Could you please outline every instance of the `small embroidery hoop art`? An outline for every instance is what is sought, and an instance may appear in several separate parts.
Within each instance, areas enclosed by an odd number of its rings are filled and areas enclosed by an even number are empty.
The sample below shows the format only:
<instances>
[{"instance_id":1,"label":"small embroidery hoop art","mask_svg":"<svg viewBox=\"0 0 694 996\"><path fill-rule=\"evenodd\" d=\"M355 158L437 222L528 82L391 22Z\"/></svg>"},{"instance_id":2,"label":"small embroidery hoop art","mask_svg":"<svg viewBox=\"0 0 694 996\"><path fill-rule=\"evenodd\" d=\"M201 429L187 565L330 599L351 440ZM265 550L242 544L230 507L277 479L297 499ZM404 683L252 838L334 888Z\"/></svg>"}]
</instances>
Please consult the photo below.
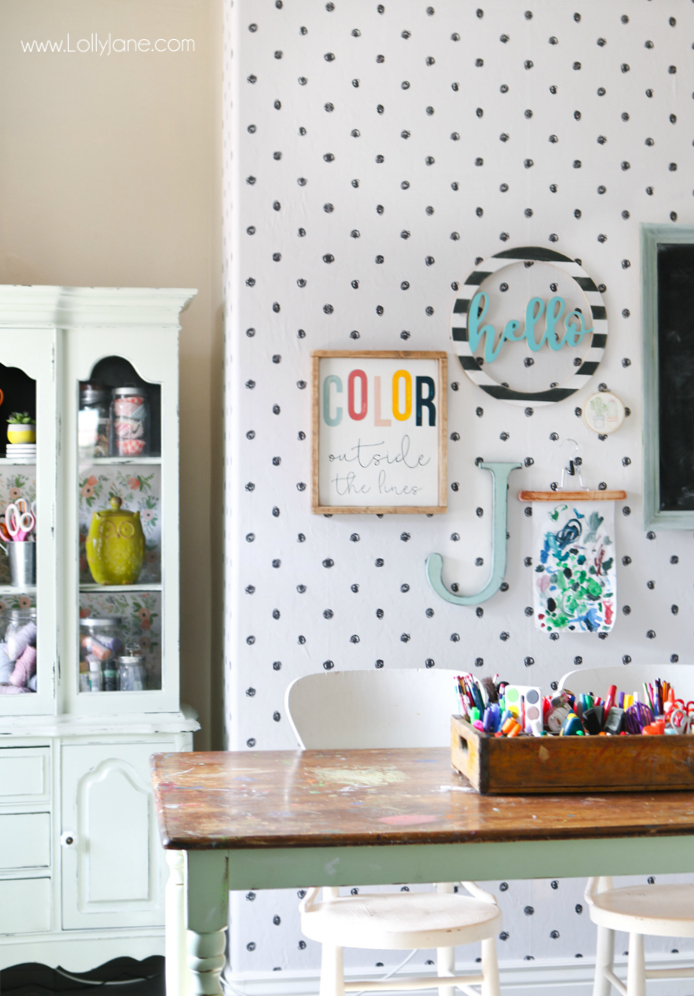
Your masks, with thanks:
<instances>
[{"instance_id":1,"label":"small embroidery hoop art","mask_svg":"<svg viewBox=\"0 0 694 996\"><path fill-rule=\"evenodd\" d=\"M454 343L465 343L465 353L458 353L459 361L467 376L489 395L512 404L541 406L564 400L583 388L596 371L604 353L608 335L607 314L601 293L589 274L574 260L556 251L539 247L521 247L502 251L485 260L480 260L475 269L466 279L463 290L471 294L470 298L460 297L455 300L452 316L451 334ZM487 374L469 349L468 332L468 311L472 298L485 278L518 261L530 265L536 262L543 262L555 266L576 281L591 308L593 331L590 346L580 368L562 385L544 391L524 392L505 387Z\"/></svg>"},{"instance_id":2,"label":"small embroidery hoop art","mask_svg":"<svg viewBox=\"0 0 694 996\"><path fill-rule=\"evenodd\" d=\"M623 425L626 415L626 410L624 404L619 397L612 392L608 391L599 391L589 396L583 405L583 419L587 426L593 431L601 435L608 435L617 431ZM589 410L589 406L595 398L611 399L616 404L619 415L618 424L610 428L606 426L602 427L597 427L590 419L588 414Z\"/></svg>"}]
</instances>

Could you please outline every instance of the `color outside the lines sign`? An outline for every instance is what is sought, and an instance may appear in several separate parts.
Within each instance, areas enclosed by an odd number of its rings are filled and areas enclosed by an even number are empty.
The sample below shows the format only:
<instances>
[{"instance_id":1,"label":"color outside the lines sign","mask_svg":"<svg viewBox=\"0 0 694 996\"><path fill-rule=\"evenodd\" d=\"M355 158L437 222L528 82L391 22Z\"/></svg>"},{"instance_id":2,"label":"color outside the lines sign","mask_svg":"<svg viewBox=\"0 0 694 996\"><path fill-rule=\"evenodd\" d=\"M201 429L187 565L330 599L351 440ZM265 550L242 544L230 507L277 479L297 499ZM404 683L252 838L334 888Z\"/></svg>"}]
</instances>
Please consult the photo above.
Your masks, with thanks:
<instances>
[{"instance_id":1,"label":"color outside the lines sign","mask_svg":"<svg viewBox=\"0 0 694 996\"><path fill-rule=\"evenodd\" d=\"M316 513L437 513L446 511L446 436L447 356L445 352L396 351L313 351L312 511Z\"/></svg>"},{"instance_id":2,"label":"color outside the lines sign","mask_svg":"<svg viewBox=\"0 0 694 996\"><path fill-rule=\"evenodd\" d=\"M607 317L600 289L577 261L553 250L536 247L525 247L503 251L486 260L478 259L474 270L459 290L452 314L452 336L460 363L470 379L491 396L520 405L544 405L565 399L584 387L599 365L607 340Z\"/></svg>"}]
</instances>

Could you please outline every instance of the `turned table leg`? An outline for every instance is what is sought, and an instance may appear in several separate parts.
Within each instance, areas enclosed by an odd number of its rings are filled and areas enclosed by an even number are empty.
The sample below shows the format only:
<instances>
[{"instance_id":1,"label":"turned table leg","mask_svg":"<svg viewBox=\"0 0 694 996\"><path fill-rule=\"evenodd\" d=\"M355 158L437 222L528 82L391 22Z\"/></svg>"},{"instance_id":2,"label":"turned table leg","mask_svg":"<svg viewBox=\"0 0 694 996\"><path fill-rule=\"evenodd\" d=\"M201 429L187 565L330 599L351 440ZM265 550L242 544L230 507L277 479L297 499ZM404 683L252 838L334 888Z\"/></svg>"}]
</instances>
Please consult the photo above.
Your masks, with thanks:
<instances>
[{"instance_id":1,"label":"turned table leg","mask_svg":"<svg viewBox=\"0 0 694 996\"><path fill-rule=\"evenodd\" d=\"M226 852L204 851L187 851L186 856L186 914L188 967L192 976L193 996L222 996L220 977L225 961L225 935L228 917L228 864Z\"/></svg>"},{"instance_id":2,"label":"turned table leg","mask_svg":"<svg viewBox=\"0 0 694 996\"><path fill-rule=\"evenodd\" d=\"M165 854L169 872L165 893L165 945L166 967L166 996L188 996L191 991L191 981L187 963L185 907L186 909L185 880L185 855L183 851L167 850Z\"/></svg>"}]
</instances>

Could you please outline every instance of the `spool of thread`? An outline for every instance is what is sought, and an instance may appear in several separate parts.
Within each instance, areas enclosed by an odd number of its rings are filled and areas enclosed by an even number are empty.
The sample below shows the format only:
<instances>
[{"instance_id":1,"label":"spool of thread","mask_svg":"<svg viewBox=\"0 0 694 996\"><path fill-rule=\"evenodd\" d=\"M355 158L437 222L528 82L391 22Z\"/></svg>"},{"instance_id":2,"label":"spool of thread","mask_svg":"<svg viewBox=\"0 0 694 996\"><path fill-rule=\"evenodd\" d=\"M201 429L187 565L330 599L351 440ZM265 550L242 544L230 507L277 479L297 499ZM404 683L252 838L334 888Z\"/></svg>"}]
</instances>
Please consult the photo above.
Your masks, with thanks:
<instances>
[{"instance_id":1,"label":"spool of thread","mask_svg":"<svg viewBox=\"0 0 694 996\"><path fill-rule=\"evenodd\" d=\"M36 645L37 629L35 621L29 621L18 631L7 638L7 654L11 660L16 661L19 659L27 647Z\"/></svg>"},{"instance_id":2,"label":"spool of thread","mask_svg":"<svg viewBox=\"0 0 694 996\"><path fill-rule=\"evenodd\" d=\"M0 683L4 684L8 683L14 667L14 662L9 657L5 643L0 643Z\"/></svg>"},{"instance_id":3,"label":"spool of thread","mask_svg":"<svg viewBox=\"0 0 694 996\"><path fill-rule=\"evenodd\" d=\"M105 644L107 640L102 641L85 634L80 637L80 644L87 652L101 661L105 661L111 657L111 650Z\"/></svg>"},{"instance_id":4,"label":"spool of thread","mask_svg":"<svg viewBox=\"0 0 694 996\"><path fill-rule=\"evenodd\" d=\"M27 646L22 654L16 662L10 680L11 684L18 687L26 687L30 678L36 673L37 652L35 647L31 646Z\"/></svg>"}]
</instances>

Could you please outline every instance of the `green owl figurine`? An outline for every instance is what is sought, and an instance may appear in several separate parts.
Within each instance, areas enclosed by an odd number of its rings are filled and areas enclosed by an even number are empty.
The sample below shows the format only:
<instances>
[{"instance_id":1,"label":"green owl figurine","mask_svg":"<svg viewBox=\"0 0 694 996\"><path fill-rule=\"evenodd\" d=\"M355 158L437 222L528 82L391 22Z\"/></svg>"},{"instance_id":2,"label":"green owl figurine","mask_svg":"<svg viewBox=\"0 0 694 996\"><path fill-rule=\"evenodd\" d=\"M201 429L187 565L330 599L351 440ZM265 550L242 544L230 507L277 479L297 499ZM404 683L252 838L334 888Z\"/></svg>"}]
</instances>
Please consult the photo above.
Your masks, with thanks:
<instances>
[{"instance_id":1,"label":"green owl figurine","mask_svg":"<svg viewBox=\"0 0 694 996\"><path fill-rule=\"evenodd\" d=\"M86 556L90 570L95 582L102 585L131 585L136 583L143 567L145 555L145 540L139 512L132 512L122 508L122 498L112 497L109 502L112 508L94 513L86 541Z\"/></svg>"}]
</instances>

